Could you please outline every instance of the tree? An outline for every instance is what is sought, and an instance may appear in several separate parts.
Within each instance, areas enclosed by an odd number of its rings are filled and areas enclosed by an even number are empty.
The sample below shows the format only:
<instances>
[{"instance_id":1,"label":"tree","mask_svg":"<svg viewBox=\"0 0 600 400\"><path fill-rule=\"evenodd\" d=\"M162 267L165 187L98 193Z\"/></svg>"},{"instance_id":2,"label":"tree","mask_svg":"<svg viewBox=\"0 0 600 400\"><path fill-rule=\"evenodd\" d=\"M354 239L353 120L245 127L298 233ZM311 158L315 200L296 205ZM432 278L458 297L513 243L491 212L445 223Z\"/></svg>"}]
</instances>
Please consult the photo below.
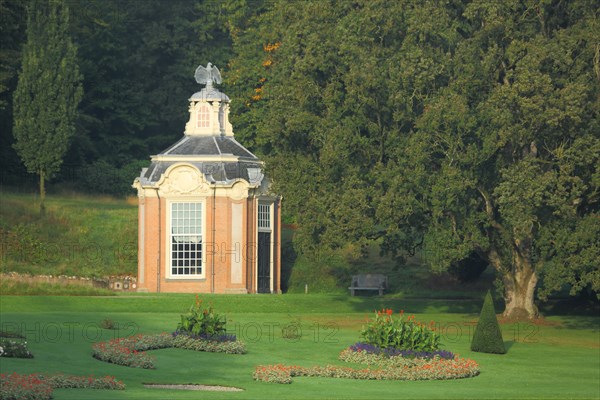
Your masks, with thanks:
<instances>
[{"instance_id":1,"label":"tree","mask_svg":"<svg viewBox=\"0 0 600 400\"><path fill-rule=\"evenodd\" d=\"M0 180L3 184L15 182L23 182L18 178L26 172L12 146L14 142L12 131L13 121L12 98L18 79L18 73L21 62L21 49L26 37L25 33L26 29L27 13L24 2L19 0L0 0L0 13L2 22L0 26L0 169L1 173Z\"/></svg>"},{"instance_id":2,"label":"tree","mask_svg":"<svg viewBox=\"0 0 600 400\"><path fill-rule=\"evenodd\" d=\"M599 136L600 50L598 44L599 18L593 1L436 2L384 1L272 3L266 11L254 18L250 28L233 41L238 57L232 61L231 78L241 89L232 95L236 109L232 119L241 138L265 156L276 190L286 198L285 212L300 225L294 239L297 249L309 254L322 246L334 248L349 243L366 244L375 239L382 240L382 250L396 254L422 247L425 258L435 270L444 270L475 252L493 267L504 288L505 316L535 318L538 314L535 298L569 285L573 293L588 287L600 292L600 250L597 245L600 203L600 140Z\"/></svg>"},{"instance_id":3,"label":"tree","mask_svg":"<svg viewBox=\"0 0 600 400\"><path fill-rule=\"evenodd\" d=\"M40 213L44 215L45 181L60 169L63 157L68 149L69 143L75 132L75 121L77 117L77 108L82 97L81 76L78 69L76 49L69 36L69 9L63 0L31 2L28 10L27 41L23 49L22 67L14 97L14 135L16 140L14 147L30 173L36 173L39 177L40 199Z\"/></svg>"},{"instance_id":4,"label":"tree","mask_svg":"<svg viewBox=\"0 0 600 400\"><path fill-rule=\"evenodd\" d=\"M599 77L594 70L594 63L598 63L597 33L600 27L595 8L591 3L583 1L566 3L552 2L542 4L525 2L472 3L465 10L467 35L457 48L452 64L452 74L448 85L425 102L423 113L417 118L413 146L420 149L418 162L429 175L419 192L428 199L423 217L427 220L424 242L431 264L441 270L475 250L494 267L504 287L505 316L533 318L539 316L534 296L543 277L542 295L570 283L573 294L585 287L600 291L600 253L592 232L598 232L600 191L598 176L600 172ZM572 243L579 236L584 242Z\"/></svg>"},{"instance_id":5,"label":"tree","mask_svg":"<svg viewBox=\"0 0 600 400\"><path fill-rule=\"evenodd\" d=\"M6 94L13 86L13 81L16 81L17 72L20 59L20 47L22 43L24 35L24 25L26 12L22 1L11 0L0 0L0 13L2 16L2 23L0 26L0 56L0 111L4 111L9 104L6 98Z\"/></svg>"},{"instance_id":6,"label":"tree","mask_svg":"<svg viewBox=\"0 0 600 400\"><path fill-rule=\"evenodd\" d=\"M506 353L506 349L504 343L501 330L497 319L492 297L490 292L488 289L482 308L479 319L472 338L471 345L471 350L477 352L500 354Z\"/></svg>"}]
</instances>

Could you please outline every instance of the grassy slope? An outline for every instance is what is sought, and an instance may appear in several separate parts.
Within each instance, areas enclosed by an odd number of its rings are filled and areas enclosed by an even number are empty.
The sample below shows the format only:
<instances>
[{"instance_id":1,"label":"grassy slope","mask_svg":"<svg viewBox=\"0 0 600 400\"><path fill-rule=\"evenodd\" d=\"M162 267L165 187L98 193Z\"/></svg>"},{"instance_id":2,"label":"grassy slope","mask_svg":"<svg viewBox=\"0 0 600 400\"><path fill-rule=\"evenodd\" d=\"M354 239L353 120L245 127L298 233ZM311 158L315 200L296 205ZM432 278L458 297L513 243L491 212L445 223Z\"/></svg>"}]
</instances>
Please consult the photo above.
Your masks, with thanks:
<instances>
[{"instance_id":1,"label":"grassy slope","mask_svg":"<svg viewBox=\"0 0 600 400\"><path fill-rule=\"evenodd\" d=\"M1 192L0 197L0 231L3 241L1 271L5 272L10 271L25 273L54 275L101 276L116 274L134 274L137 269L137 206L124 201L110 198L78 196L48 196L46 202L47 216L41 220L38 214L38 202L35 195Z\"/></svg>"},{"instance_id":2,"label":"grassy slope","mask_svg":"<svg viewBox=\"0 0 600 400\"><path fill-rule=\"evenodd\" d=\"M154 351L157 361L157 370L140 370L103 363L90 357L90 349L93 342L140 332L148 333L172 331L179 316L194 299L191 295L118 296L111 298L35 297L0 297L0 323L5 328L23 327L36 358L29 360L3 359L0 368L1 372L58 372L117 376L127 384L127 390L120 392L69 390L56 390L56 399L141 398L151 399L234 398L532 398L599 398L600 351L598 317L548 317L551 326L536 326L522 323L503 325L504 338L510 348L507 355L492 355L469 352L469 324L476 319L479 304L471 301L451 302L330 296L312 295L256 296L202 296L217 309L228 314L228 326L247 342L249 353L243 356L199 353L175 349ZM359 381L321 378L295 378L291 386L254 382L251 377L254 365L280 363L306 365L344 364L336 360L339 351L358 339L358 332L369 310L385 306L417 313L418 319L439 321L445 347L480 362L481 376L467 380L416 382ZM235 393L170 391L143 389L142 382L220 384L244 388L245 392ZM302 335L298 341L282 338L280 328L289 323L300 327ZM106 316L121 324L119 331L100 330L97 325Z\"/></svg>"}]
</instances>

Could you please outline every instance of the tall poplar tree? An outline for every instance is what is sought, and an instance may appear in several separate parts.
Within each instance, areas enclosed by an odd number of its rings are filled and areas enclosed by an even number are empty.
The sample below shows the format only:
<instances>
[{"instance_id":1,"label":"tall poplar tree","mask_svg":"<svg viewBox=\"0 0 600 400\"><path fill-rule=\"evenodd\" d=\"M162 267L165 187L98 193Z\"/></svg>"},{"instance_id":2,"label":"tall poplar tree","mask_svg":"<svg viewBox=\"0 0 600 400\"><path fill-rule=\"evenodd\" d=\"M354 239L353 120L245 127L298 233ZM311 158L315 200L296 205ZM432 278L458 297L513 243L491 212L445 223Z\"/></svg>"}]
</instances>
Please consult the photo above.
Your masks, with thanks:
<instances>
[{"instance_id":1,"label":"tall poplar tree","mask_svg":"<svg viewBox=\"0 0 600 400\"><path fill-rule=\"evenodd\" d=\"M40 199L40 213L44 215L45 181L59 170L70 141L74 134L78 108L83 92L77 60L77 50L70 37L69 30L69 10L64 0L43 0L31 2L28 12L27 41L23 49L22 67L13 100L15 149L30 173L36 173L39 177Z\"/></svg>"}]
</instances>

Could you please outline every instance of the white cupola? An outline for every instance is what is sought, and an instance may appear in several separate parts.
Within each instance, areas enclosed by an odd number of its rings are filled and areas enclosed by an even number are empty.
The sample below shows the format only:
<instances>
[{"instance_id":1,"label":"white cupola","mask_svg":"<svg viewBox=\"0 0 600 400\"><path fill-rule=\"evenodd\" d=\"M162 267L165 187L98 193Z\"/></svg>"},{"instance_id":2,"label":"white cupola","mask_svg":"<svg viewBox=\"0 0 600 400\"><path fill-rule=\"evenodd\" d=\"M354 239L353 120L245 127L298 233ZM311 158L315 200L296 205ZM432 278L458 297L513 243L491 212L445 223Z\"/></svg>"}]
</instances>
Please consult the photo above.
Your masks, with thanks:
<instances>
[{"instance_id":1,"label":"white cupola","mask_svg":"<svg viewBox=\"0 0 600 400\"><path fill-rule=\"evenodd\" d=\"M213 86L213 82L219 84L222 82L220 73L216 66L209 63L206 67L199 66L195 73L195 78L198 83L207 85L202 90L193 94L189 99L190 103L189 107L190 117L185 127L185 135L190 136L233 136L233 131L231 123L229 121L229 106L230 100L228 96L221 92Z\"/></svg>"}]
</instances>

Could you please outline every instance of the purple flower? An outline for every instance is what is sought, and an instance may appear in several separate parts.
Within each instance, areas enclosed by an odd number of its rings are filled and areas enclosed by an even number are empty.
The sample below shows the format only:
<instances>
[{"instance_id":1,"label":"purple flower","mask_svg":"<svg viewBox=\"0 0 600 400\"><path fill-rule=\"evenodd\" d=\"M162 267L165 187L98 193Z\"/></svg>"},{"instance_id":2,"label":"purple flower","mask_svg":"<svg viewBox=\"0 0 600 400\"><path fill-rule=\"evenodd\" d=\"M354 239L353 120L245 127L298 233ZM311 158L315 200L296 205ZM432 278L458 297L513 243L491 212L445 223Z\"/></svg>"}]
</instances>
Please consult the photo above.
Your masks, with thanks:
<instances>
[{"instance_id":1,"label":"purple flower","mask_svg":"<svg viewBox=\"0 0 600 400\"><path fill-rule=\"evenodd\" d=\"M236 335L232 334L231 335L225 334L204 334L196 335L183 331L176 331L172 333L173 338L181 335L187 336L194 339L217 342L234 342L237 340Z\"/></svg>"},{"instance_id":2,"label":"purple flower","mask_svg":"<svg viewBox=\"0 0 600 400\"><path fill-rule=\"evenodd\" d=\"M429 351L419 351L407 349L400 349L391 347L383 349L371 344L360 342L350 346L351 350L356 352L360 351L364 351L370 354L382 354L388 357L393 357L398 356L408 358L417 358L430 359L438 356L443 359L454 359L454 355L452 352L443 350Z\"/></svg>"}]
</instances>

